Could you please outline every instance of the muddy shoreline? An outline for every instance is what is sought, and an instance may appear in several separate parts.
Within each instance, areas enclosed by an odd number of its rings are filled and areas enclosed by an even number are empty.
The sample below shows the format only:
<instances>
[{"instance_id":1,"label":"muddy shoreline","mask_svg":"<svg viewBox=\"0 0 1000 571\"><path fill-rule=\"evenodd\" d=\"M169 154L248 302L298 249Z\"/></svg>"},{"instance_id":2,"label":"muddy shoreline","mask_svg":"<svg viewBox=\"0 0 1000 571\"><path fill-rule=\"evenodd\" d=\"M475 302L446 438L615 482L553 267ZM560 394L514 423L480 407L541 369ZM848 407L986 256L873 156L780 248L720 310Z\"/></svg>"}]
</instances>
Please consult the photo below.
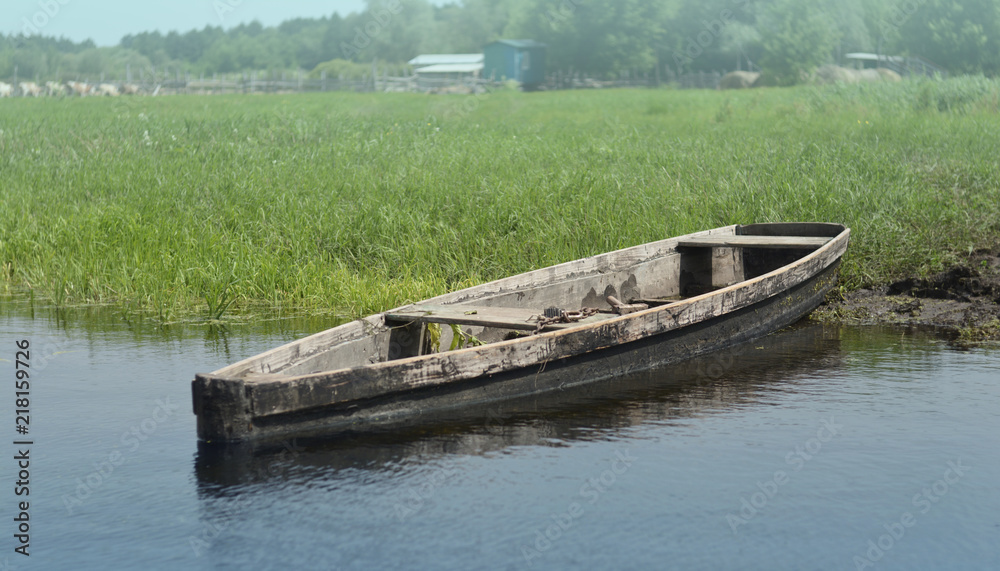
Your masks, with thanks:
<instances>
[{"instance_id":1,"label":"muddy shoreline","mask_svg":"<svg viewBox=\"0 0 1000 571\"><path fill-rule=\"evenodd\" d=\"M910 278L873 289L863 289L843 294L834 294L810 316L820 321L856 324L885 324L933 327L942 330L954 342L961 345L1000 340L1000 247L992 250L982 250L969 255L964 262L929 278Z\"/></svg>"}]
</instances>

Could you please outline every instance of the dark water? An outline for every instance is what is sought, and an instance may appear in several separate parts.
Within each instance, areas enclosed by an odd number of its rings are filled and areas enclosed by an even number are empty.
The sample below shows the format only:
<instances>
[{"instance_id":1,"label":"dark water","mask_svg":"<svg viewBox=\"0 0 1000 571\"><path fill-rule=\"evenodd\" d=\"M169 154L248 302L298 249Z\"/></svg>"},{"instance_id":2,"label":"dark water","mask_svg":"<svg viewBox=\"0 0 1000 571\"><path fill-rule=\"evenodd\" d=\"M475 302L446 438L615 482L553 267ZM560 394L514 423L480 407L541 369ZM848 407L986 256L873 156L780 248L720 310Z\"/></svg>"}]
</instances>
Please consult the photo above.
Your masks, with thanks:
<instances>
[{"instance_id":1,"label":"dark water","mask_svg":"<svg viewBox=\"0 0 1000 571\"><path fill-rule=\"evenodd\" d=\"M1000 350L959 351L927 333L823 326L798 327L737 350L580 392L517 403L424 429L331 442L292 441L274 450L199 451L188 390L191 377L325 326L309 320L278 320L221 331L195 326L159 329L139 323L128 324L110 312L34 313L10 303L0 307L1 435L4 439L0 569L1000 569ZM21 338L32 343L30 482L30 558L15 553L15 498L14 343Z\"/></svg>"}]
</instances>

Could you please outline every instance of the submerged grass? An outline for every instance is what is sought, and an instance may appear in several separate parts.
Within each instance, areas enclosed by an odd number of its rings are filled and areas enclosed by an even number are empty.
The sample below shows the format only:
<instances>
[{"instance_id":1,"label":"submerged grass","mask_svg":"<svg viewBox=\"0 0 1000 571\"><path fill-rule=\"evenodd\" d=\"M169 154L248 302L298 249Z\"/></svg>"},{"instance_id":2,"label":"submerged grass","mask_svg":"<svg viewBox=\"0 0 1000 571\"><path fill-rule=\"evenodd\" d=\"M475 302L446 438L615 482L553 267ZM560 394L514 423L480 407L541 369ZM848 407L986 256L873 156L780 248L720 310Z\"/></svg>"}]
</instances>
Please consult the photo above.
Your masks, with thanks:
<instances>
[{"instance_id":1,"label":"submerged grass","mask_svg":"<svg viewBox=\"0 0 1000 571\"><path fill-rule=\"evenodd\" d=\"M781 221L838 221L855 231L841 276L847 289L938 271L971 249L995 245L1000 229L998 82L975 77L944 81L727 92L636 90L437 96L409 94L344 94L0 101L0 288L9 293L26 290L55 303L108 303L168 320L279 308L361 315L465 286L580 257L724 224Z\"/></svg>"}]
</instances>

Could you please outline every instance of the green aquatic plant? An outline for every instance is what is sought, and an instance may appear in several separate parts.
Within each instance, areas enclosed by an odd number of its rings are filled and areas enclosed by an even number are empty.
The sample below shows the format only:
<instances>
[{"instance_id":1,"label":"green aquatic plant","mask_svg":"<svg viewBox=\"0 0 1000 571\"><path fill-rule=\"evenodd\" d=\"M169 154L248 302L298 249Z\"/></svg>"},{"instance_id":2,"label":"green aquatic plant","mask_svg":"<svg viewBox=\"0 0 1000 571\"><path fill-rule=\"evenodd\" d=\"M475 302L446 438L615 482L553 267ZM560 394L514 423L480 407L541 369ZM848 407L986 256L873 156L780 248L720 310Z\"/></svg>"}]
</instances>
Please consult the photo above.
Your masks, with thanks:
<instances>
[{"instance_id":1,"label":"green aquatic plant","mask_svg":"<svg viewBox=\"0 0 1000 571\"><path fill-rule=\"evenodd\" d=\"M435 323L428 323L426 326L427 337L431 352L434 353L440 352L441 340L441 328L439 324Z\"/></svg>"},{"instance_id":2,"label":"green aquatic plant","mask_svg":"<svg viewBox=\"0 0 1000 571\"><path fill-rule=\"evenodd\" d=\"M451 327L453 334L452 342L449 349L451 351L469 346L469 347L482 346L484 343L476 337L462 330L460 326L456 324L451 324Z\"/></svg>"}]
</instances>

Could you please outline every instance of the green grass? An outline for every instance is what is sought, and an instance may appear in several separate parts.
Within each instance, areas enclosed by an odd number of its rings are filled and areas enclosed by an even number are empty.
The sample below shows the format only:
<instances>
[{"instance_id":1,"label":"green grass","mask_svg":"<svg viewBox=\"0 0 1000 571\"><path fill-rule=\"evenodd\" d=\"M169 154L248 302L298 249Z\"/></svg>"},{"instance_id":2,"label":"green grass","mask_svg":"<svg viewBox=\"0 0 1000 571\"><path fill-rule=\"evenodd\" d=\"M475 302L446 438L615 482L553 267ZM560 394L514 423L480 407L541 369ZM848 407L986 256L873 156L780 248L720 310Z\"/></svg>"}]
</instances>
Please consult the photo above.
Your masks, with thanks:
<instances>
[{"instance_id":1,"label":"green grass","mask_svg":"<svg viewBox=\"0 0 1000 571\"><path fill-rule=\"evenodd\" d=\"M939 270L971 249L995 245L1000 231L998 82L966 77L940 83L815 87L728 92L644 90L523 93L499 92L478 97L334 93L310 95L0 100L0 294L26 291L57 304L101 303L169 320L281 309L336 312L356 316L530 269L679 234L734 223L817 220L843 222L855 232L841 277L848 289Z\"/></svg>"}]
</instances>

